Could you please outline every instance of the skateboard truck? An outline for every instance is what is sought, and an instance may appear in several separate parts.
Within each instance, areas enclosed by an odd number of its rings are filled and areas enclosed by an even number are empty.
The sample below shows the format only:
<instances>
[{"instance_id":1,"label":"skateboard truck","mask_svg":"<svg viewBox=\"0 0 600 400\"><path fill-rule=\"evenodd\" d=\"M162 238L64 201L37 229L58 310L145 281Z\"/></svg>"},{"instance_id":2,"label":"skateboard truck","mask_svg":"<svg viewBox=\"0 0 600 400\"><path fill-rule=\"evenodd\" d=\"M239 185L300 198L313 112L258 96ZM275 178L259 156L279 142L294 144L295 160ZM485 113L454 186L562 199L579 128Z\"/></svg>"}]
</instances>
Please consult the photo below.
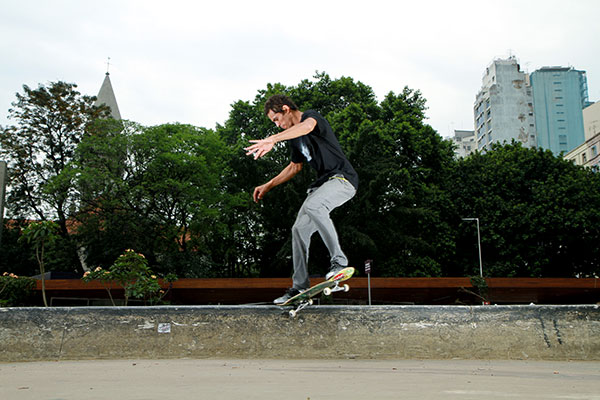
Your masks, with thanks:
<instances>
[{"instance_id":1,"label":"skateboard truck","mask_svg":"<svg viewBox=\"0 0 600 400\"><path fill-rule=\"evenodd\" d=\"M344 286L338 286L340 285L336 283L336 284L334 287L330 288L325 288L323 291L323 293L327 296L328 296L335 292L342 291L347 292L350 290L350 286L347 284L342 285Z\"/></svg>"},{"instance_id":2,"label":"skateboard truck","mask_svg":"<svg viewBox=\"0 0 600 400\"><path fill-rule=\"evenodd\" d=\"M300 302L296 308L289 311L289 315L291 318L295 318L298 312L303 309L310 305L313 305L314 301L311 297L310 299L306 300Z\"/></svg>"},{"instance_id":3,"label":"skateboard truck","mask_svg":"<svg viewBox=\"0 0 600 400\"><path fill-rule=\"evenodd\" d=\"M295 307L289 311L289 315L292 319L297 316L298 312L307 307L314 304L313 296L314 296L322 292L327 296L328 296L335 292L342 291L347 292L351 289L348 284L340 286L339 283L350 278L354 272L354 268L350 267L343 270L337 275L329 280L318 284L288 300L281 306L290 305L295 305Z\"/></svg>"}]
</instances>

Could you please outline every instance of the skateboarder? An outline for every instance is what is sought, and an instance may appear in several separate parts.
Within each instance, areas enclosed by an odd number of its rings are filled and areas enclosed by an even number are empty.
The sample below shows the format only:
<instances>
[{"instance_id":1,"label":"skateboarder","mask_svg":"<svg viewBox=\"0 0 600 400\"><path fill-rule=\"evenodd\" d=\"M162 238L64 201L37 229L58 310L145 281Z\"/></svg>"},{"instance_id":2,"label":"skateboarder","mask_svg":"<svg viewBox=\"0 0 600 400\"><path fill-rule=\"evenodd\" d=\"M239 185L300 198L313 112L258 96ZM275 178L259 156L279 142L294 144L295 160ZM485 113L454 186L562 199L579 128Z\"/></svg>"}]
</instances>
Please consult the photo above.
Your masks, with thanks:
<instances>
[{"instance_id":1,"label":"skateboarder","mask_svg":"<svg viewBox=\"0 0 600 400\"><path fill-rule=\"evenodd\" d=\"M274 95L267 100L264 110L268 118L283 130L276 134L260 140L249 140L253 144L246 148L248 155L253 155L255 160L268 153L278 142L287 141L291 150L291 161L279 174L266 183L255 188L253 195L254 202L258 202L273 188L289 180L301 171L305 162L317 171L317 178L308 189L306 198L299 211L292 229L293 271L293 285L285 294L274 301L275 304L281 304L310 286L307 264L309 255L310 238L314 232L319 232L330 254L330 270L326 277L327 279L340 270L348 265L348 260L340 247L337 233L329 215L332 210L348 201L355 195L358 184L358 175L344 154L327 120L314 110L301 111L289 97L282 95Z\"/></svg>"}]
</instances>

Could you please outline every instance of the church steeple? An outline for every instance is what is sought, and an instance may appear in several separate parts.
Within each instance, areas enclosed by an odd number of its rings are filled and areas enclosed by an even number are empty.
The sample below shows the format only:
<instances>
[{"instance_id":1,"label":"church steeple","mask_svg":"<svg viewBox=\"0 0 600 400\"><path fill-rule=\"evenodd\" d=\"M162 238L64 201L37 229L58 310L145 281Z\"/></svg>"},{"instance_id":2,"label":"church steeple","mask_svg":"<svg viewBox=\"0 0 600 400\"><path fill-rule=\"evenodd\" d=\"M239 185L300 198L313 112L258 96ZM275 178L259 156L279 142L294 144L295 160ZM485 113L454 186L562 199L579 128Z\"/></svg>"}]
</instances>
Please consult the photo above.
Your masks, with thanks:
<instances>
[{"instance_id":1,"label":"church steeple","mask_svg":"<svg viewBox=\"0 0 600 400\"><path fill-rule=\"evenodd\" d=\"M97 99L94 105L98 106L103 104L108 106L111 111L111 117L116 120L120 120L121 118L115 95L114 94L110 79L110 75L108 69L110 64L108 61L107 66L107 71L103 83L97 96Z\"/></svg>"}]
</instances>

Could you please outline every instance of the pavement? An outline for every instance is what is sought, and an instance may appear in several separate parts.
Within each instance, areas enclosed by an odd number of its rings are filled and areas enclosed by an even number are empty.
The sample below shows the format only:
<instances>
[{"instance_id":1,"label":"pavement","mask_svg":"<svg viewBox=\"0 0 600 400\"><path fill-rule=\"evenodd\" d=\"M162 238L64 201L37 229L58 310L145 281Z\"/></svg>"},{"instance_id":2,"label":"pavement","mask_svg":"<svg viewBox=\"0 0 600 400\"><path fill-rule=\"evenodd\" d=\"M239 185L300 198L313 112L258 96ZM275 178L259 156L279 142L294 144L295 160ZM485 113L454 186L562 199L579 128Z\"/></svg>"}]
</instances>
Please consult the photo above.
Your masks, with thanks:
<instances>
[{"instance_id":1,"label":"pavement","mask_svg":"<svg viewBox=\"0 0 600 400\"><path fill-rule=\"evenodd\" d=\"M600 362L509 361L435 360L258 360L177 359L173 360L106 360L0 363L0 400L18 400L163 399L258 399L262 400L279 399L317 400L324 399L365 399L369 400L390 399L547 399L600 400Z\"/></svg>"}]
</instances>

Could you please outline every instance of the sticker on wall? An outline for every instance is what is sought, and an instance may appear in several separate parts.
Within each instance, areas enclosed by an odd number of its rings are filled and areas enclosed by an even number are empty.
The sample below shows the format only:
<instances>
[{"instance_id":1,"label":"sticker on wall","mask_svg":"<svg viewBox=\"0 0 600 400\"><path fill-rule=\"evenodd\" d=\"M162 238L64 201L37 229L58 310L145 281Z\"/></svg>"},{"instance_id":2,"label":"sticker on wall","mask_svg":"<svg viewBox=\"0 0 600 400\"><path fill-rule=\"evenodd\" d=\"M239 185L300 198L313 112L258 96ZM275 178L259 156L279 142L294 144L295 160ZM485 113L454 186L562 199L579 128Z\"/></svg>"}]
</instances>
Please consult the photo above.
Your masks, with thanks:
<instances>
[{"instance_id":1,"label":"sticker on wall","mask_svg":"<svg viewBox=\"0 0 600 400\"><path fill-rule=\"evenodd\" d=\"M158 326L158 333L171 333L171 323L159 323Z\"/></svg>"}]
</instances>

